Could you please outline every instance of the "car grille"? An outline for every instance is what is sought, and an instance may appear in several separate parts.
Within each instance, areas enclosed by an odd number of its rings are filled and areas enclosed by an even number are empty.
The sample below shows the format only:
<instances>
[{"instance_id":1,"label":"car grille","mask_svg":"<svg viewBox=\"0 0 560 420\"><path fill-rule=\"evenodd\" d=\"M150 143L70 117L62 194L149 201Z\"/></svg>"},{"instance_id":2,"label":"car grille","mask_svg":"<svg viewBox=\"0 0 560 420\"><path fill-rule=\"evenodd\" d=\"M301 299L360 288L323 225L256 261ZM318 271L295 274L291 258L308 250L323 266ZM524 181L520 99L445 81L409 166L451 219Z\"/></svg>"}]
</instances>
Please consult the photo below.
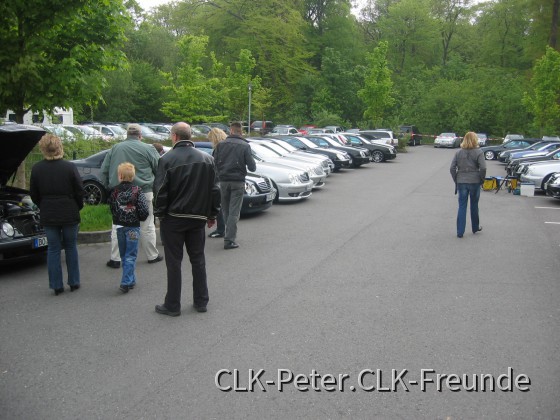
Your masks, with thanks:
<instances>
[{"instance_id":1,"label":"car grille","mask_svg":"<svg viewBox=\"0 0 560 420\"><path fill-rule=\"evenodd\" d=\"M260 191L264 193L269 192L271 189L271 184L269 179L267 178L263 178L263 181L257 183L257 186Z\"/></svg>"},{"instance_id":2,"label":"car grille","mask_svg":"<svg viewBox=\"0 0 560 420\"><path fill-rule=\"evenodd\" d=\"M310 179L309 174L306 172L303 173L298 176L300 182L305 183L309 181Z\"/></svg>"}]
</instances>

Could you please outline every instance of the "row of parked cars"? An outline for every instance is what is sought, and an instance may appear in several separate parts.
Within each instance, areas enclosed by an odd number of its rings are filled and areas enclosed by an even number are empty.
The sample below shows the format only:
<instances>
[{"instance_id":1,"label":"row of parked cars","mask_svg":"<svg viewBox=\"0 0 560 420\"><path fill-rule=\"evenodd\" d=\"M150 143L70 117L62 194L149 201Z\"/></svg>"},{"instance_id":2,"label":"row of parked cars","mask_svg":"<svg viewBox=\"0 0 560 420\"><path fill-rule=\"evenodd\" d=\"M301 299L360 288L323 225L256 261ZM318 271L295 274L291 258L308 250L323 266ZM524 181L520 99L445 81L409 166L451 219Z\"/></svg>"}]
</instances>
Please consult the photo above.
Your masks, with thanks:
<instances>
[{"instance_id":1,"label":"row of parked cars","mask_svg":"<svg viewBox=\"0 0 560 420\"><path fill-rule=\"evenodd\" d=\"M246 178L242 215L266 210L275 202L300 201L310 198L313 191L324 187L332 173L347 168L357 168L363 165L395 159L397 155L396 148L381 141L376 143L356 133L325 134L312 136L285 136L249 138L249 143L258 168ZM0 141L3 147L3 153L0 159L0 263L17 261L35 254L44 252L48 246L45 232L40 223L39 211L32 201L27 190L7 186L8 181L13 178L18 168L46 132L42 127L12 124L0 127ZM101 166L109 148L85 158L71 161L77 167L84 184L86 202L90 204L103 203L107 198L107 192L101 180ZM195 147L206 153L213 153L210 142L195 142Z\"/></svg>"},{"instance_id":2,"label":"row of parked cars","mask_svg":"<svg viewBox=\"0 0 560 420\"><path fill-rule=\"evenodd\" d=\"M535 189L545 192L551 196L560 199L560 140L524 139L520 139L507 142L502 145L503 146L510 144L521 146L522 147L504 147L501 151L497 152L496 159L505 164L506 177L510 179L516 179L522 183L528 183L534 185Z\"/></svg>"}]
</instances>

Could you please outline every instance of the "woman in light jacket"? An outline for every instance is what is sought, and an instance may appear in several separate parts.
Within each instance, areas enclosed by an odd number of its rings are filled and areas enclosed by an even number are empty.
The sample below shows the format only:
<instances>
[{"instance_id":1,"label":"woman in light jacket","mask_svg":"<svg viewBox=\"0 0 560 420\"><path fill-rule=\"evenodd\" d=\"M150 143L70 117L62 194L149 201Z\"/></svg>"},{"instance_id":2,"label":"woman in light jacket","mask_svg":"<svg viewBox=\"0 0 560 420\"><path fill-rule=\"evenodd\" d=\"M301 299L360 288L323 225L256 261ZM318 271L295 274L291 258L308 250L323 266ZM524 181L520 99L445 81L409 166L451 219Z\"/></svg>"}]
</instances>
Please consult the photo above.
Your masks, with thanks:
<instances>
[{"instance_id":1,"label":"woman in light jacket","mask_svg":"<svg viewBox=\"0 0 560 420\"><path fill-rule=\"evenodd\" d=\"M49 281L49 285L56 295L64 292L61 262L61 251L64 246L68 277L67 281L71 291L79 289L80 285L80 274L78 258L77 241L80 220L80 211L83 206L83 184L75 165L63 159L63 148L61 139L53 134L45 134L38 143L44 159L33 166L30 181L30 194L33 201L40 209L40 216L41 224L45 227L48 243L47 260Z\"/></svg>"},{"instance_id":2,"label":"woman in light jacket","mask_svg":"<svg viewBox=\"0 0 560 420\"><path fill-rule=\"evenodd\" d=\"M470 196L470 208L472 232L476 233L482 230L479 221L479 214L478 203L480 195L481 186L485 178L486 172L486 163L483 152L479 148L477 135L473 132L468 132L464 137L459 150L455 155L452 161L450 169L451 175L456 185L456 193L458 193L458 201L459 205L457 217L457 237L462 238L464 234L466 226L466 220L467 204Z\"/></svg>"}]
</instances>

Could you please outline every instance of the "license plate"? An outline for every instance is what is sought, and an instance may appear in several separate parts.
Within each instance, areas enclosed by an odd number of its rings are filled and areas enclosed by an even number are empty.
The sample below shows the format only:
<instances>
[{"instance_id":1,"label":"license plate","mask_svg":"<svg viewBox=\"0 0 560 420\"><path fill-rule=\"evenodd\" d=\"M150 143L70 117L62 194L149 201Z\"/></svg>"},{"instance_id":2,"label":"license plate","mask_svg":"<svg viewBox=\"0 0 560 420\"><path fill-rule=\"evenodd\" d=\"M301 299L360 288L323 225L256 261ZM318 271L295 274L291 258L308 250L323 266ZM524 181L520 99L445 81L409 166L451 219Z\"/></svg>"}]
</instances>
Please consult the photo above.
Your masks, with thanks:
<instances>
[{"instance_id":1,"label":"license plate","mask_svg":"<svg viewBox=\"0 0 560 420\"><path fill-rule=\"evenodd\" d=\"M306 186L306 191L311 191L313 187L313 185L308 185L310 186Z\"/></svg>"},{"instance_id":2,"label":"license plate","mask_svg":"<svg viewBox=\"0 0 560 420\"><path fill-rule=\"evenodd\" d=\"M273 192L271 192L267 194L266 199L267 202L273 200L275 196L275 193Z\"/></svg>"},{"instance_id":3,"label":"license plate","mask_svg":"<svg viewBox=\"0 0 560 420\"><path fill-rule=\"evenodd\" d=\"M39 248L44 247L48 245L47 237L40 237L33 240L33 248Z\"/></svg>"}]
</instances>

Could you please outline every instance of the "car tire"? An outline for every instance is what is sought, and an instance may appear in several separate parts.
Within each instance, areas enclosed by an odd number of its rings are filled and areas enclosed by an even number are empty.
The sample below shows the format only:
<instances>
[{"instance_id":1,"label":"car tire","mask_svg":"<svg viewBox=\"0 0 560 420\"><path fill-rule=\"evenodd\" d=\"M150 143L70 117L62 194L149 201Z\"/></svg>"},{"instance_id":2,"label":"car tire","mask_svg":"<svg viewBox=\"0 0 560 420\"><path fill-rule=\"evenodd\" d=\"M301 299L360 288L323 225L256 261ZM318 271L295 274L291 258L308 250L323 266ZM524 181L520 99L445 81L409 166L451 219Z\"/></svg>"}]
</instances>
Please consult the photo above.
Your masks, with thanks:
<instances>
[{"instance_id":1,"label":"car tire","mask_svg":"<svg viewBox=\"0 0 560 420\"><path fill-rule=\"evenodd\" d=\"M107 198L107 193L104 187L100 184L94 181L86 181L83 183L84 195L84 203L90 205L98 205L106 202Z\"/></svg>"},{"instance_id":2,"label":"car tire","mask_svg":"<svg viewBox=\"0 0 560 420\"><path fill-rule=\"evenodd\" d=\"M544 191L548 196L547 190L545 190L545 186L546 184L552 176L553 175L552 173L547 175L546 175L543 179L541 186L541 190Z\"/></svg>"},{"instance_id":3,"label":"car tire","mask_svg":"<svg viewBox=\"0 0 560 420\"><path fill-rule=\"evenodd\" d=\"M372 153L372 162L379 163L384 161L384 156L382 152L378 150L374 150Z\"/></svg>"},{"instance_id":4,"label":"car tire","mask_svg":"<svg viewBox=\"0 0 560 420\"><path fill-rule=\"evenodd\" d=\"M484 152L484 156L486 160L494 160L496 156L494 151L489 150Z\"/></svg>"},{"instance_id":5,"label":"car tire","mask_svg":"<svg viewBox=\"0 0 560 420\"><path fill-rule=\"evenodd\" d=\"M273 200L273 204L274 202L275 204L279 202L279 189L277 185L271 179L272 183L272 184L276 191L276 194Z\"/></svg>"}]
</instances>

